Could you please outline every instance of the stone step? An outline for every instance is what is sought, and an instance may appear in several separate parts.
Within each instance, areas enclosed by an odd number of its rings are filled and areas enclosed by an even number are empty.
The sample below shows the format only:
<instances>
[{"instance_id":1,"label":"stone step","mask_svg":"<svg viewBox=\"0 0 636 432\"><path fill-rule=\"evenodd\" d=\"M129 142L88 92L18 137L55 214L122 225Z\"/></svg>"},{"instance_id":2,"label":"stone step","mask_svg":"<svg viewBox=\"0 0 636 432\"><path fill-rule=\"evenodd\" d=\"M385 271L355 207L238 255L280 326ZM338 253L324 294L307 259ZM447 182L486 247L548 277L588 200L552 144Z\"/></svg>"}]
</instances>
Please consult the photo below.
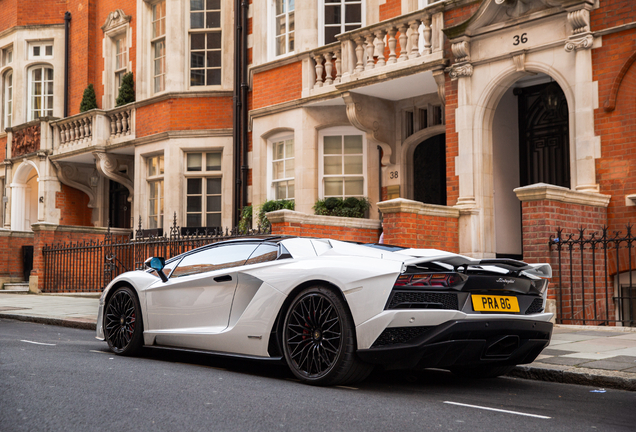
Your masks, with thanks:
<instances>
[{"instance_id":1,"label":"stone step","mask_svg":"<svg viewBox=\"0 0 636 432\"><path fill-rule=\"evenodd\" d=\"M0 290L0 293L4 292L7 293L11 293L28 292L29 290L29 283L27 282L20 282L18 283L6 283L3 285L3 289Z\"/></svg>"}]
</instances>

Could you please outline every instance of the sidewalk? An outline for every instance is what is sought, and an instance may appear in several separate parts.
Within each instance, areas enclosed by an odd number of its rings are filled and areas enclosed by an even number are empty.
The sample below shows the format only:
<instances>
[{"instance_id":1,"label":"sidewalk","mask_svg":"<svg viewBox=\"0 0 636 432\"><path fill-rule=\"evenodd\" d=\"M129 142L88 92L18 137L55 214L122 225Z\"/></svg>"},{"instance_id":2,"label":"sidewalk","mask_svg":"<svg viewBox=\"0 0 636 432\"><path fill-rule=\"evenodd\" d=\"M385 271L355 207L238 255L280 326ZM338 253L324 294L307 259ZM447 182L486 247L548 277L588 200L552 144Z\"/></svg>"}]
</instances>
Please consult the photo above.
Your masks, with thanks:
<instances>
[{"instance_id":1,"label":"sidewalk","mask_svg":"<svg viewBox=\"0 0 636 432\"><path fill-rule=\"evenodd\" d=\"M636 327L601 327L556 325L554 330L550 344L532 364L518 366L508 375L522 378L594 386L600 388L615 388L636 391ZM95 330L99 294L89 295L74 294L58 295L9 294L0 292L0 318L14 319L56 325Z\"/></svg>"}]
</instances>

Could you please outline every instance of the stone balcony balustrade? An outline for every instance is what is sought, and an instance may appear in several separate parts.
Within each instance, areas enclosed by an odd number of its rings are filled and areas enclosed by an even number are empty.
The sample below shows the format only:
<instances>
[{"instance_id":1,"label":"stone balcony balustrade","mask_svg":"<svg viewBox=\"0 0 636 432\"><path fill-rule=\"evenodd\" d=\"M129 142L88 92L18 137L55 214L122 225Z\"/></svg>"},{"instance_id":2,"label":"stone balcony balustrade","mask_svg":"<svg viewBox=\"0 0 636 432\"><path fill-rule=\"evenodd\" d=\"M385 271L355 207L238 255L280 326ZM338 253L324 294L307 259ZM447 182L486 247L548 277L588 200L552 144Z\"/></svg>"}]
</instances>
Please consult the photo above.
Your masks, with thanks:
<instances>
[{"instance_id":1,"label":"stone balcony balustrade","mask_svg":"<svg viewBox=\"0 0 636 432\"><path fill-rule=\"evenodd\" d=\"M133 104L128 105L105 111L99 109L95 109L69 117L51 122L53 129L53 154L74 153L80 153L85 150L89 150L95 147L104 147L135 139L135 109Z\"/></svg>"},{"instance_id":2,"label":"stone balcony balustrade","mask_svg":"<svg viewBox=\"0 0 636 432\"><path fill-rule=\"evenodd\" d=\"M318 95L339 89L347 89L376 82L386 78L412 73L419 69L425 69L443 61L443 10L440 4L434 3L418 11L338 35L338 41L311 51L308 57L303 63L304 70L303 97Z\"/></svg>"}]
</instances>

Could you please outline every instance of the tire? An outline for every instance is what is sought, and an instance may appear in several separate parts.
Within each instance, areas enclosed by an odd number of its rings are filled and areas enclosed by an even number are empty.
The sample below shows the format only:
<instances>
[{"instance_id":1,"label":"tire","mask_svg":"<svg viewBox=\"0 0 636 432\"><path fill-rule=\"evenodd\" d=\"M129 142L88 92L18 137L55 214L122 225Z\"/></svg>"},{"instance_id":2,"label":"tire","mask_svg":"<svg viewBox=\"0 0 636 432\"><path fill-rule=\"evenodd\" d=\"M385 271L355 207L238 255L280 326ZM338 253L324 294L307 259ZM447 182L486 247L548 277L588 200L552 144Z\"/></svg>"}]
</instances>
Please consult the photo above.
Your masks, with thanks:
<instances>
[{"instance_id":1,"label":"tire","mask_svg":"<svg viewBox=\"0 0 636 432\"><path fill-rule=\"evenodd\" d=\"M140 306L137 297L131 288L127 287L119 287L110 297L105 307L104 318L104 335L111 351L118 355L129 356L136 355L141 351L143 343L143 325Z\"/></svg>"},{"instance_id":2,"label":"tire","mask_svg":"<svg viewBox=\"0 0 636 432\"><path fill-rule=\"evenodd\" d=\"M513 365L481 365L483 366L470 367L458 369L451 369L451 372L459 376L472 379L493 378L506 374L516 367Z\"/></svg>"},{"instance_id":3,"label":"tire","mask_svg":"<svg viewBox=\"0 0 636 432\"><path fill-rule=\"evenodd\" d=\"M351 316L340 298L331 290L322 286L315 286L304 289L297 295L286 312L283 327L281 343L286 361L293 374L304 383L324 386L353 383L362 380L368 376L373 367L360 361L356 355L355 327Z\"/></svg>"}]
</instances>

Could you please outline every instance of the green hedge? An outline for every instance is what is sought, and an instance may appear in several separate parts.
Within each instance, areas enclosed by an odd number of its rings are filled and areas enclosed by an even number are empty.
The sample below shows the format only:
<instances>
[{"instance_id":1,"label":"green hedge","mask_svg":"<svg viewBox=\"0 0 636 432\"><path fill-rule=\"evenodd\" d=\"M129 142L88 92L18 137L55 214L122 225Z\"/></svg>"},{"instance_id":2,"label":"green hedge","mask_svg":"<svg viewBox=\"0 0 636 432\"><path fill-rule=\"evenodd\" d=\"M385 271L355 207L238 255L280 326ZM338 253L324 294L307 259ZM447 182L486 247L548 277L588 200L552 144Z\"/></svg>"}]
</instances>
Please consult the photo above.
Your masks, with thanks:
<instances>
[{"instance_id":1,"label":"green hedge","mask_svg":"<svg viewBox=\"0 0 636 432\"><path fill-rule=\"evenodd\" d=\"M322 200L318 200L315 204L313 208L316 215L334 216L360 218L365 218L367 210L370 208L370 201L366 198L357 198L351 197L344 199L333 197Z\"/></svg>"}]
</instances>

